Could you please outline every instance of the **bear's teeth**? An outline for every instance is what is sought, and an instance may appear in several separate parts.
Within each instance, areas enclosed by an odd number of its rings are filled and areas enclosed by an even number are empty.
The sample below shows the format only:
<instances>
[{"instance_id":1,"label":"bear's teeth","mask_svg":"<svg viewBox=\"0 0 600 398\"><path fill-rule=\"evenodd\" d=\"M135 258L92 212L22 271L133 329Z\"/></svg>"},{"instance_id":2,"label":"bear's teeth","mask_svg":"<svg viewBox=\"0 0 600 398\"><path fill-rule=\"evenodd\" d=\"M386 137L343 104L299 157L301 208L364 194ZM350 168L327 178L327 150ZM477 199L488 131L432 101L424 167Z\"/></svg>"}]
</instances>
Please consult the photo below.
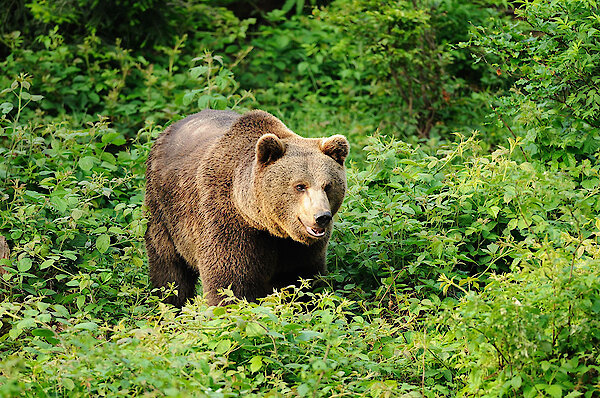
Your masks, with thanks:
<instances>
[{"instance_id":1,"label":"bear's teeth","mask_svg":"<svg viewBox=\"0 0 600 398\"><path fill-rule=\"evenodd\" d=\"M321 229L317 230L310 227L306 227L307 230L310 235L317 237L321 237L325 235L325 230Z\"/></svg>"}]
</instances>

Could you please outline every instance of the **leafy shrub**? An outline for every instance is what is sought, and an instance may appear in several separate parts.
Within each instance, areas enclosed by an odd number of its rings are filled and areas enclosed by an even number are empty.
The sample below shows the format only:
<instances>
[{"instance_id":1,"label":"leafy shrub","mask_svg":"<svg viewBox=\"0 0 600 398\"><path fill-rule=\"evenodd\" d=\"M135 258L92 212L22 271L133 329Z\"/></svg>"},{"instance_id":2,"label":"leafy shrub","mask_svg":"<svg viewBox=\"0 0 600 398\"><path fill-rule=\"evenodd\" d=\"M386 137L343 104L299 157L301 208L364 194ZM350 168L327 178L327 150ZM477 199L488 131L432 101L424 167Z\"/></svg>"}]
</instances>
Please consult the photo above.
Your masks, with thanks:
<instances>
[{"instance_id":1,"label":"leafy shrub","mask_svg":"<svg viewBox=\"0 0 600 398\"><path fill-rule=\"evenodd\" d=\"M16 46L10 56L0 64L7 75L0 77L0 84L6 87L12 83L11 78L27 70L31 81L39 94L52 100L43 101L37 111L47 121L68 121L76 126L97 120L98 113L108 118L112 125L129 139L148 123L163 124L204 108L208 103L191 104L183 98L190 91L202 86L206 87L214 101L225 92L233 99L231 107L253 98L247 93L235 93L238 89L235 79L220 57L215 57L222 62L218 72L215 65L194 65L206 58L193 58L182 54L182 49L189 40L186 36L177 38L173 47L160 47L161 55L157 57L159 64L137 55L121 46L118 40L114 46L103 46L98 37L92 34L76 45L66 43L56 29L45 36L39 36L38 40L44 44L44 50L35 50ZM220 74L214 81L206 81L205 76L211 72ZM25 108L25 119L31 118L35 115ZM190 74L187 70L194 64Z\"/></svg>"},{"instance_id":2,"label":"leafy shrub","mask_svg":"<svg viewBox=\"0 0 600 398\"><path fill-rule=\"evenodd\" d=\"M324 8L314 10L312 16L296 16L286 20L279 11L270 14L271 25L261 25L252 41L253 55L244 61L240 80L245 86L254 88L259 102L275 103L278 112L312 104L305 112L317 112L324 106L335 108L330 113L341 114L361 114L364 118L374 119L386 132L404 137L429 135L432 128L443 134L458 126L474 128L479 123L471 119L480 111L480 103L470 97L472 89L482 90L491 83L483 80L482 66L474 64L466 50L452 46L468 38L469 21L482 23L491 15L499 17L500 13L492 6L496 2L484 2L485 6L455 1L389 2L358 0L338 0Z\"/></svg>"},{"instance_id":3,"label":"leafy shrub","mask_svg":"<svg viewBox=\"0 0 600 398\"><path fill-rule=\"evenodd\" d=\"M105 119L89 124L87 128L74 130L64 124L37 125L23 122L20 118L23 108L29 100L40 101L42 96L30 94L30 78L22 75L3 93L16 96L19 106L11 111L12 102L4 102L0 136L0 190L3 196L0 207L0 233L7 238L13 254L10 259L1 260L0 291L3 300L0 304L0 322L7 322L10 332L3 337L15 341L23 332L67 320L71 317L88 318L110 313L116 316L137 311L129 306L145 295L146 280L141 242L145 228L145 221L141 206L143 201L143 167L149 147L148 138L155 134L152 128L140 131L137 142L125 149L123 135L110 128Z\"/></svg>"},{"instance_id":4,"label":"leafy shrub","mask_svg":"<svg viewBox=\"0 0 600 398\"><path fill-rule=\"evenodd\" d=\"M14 355L0 362L0 393L19 395L43 395L76 396L155 393L159 391L168 396L205 394L211 396L317 396L369 394L376 396L389 396L394 393L421 390L418 373L411 369L418 348L411 343L401 343L396 327L379 318L368 320L369 313L359 317L348 311L349 301L329 294L317 296L317 307L306 313L295 299L282 293L268 298L261 305L240 303L210 310L199 300L175 317L174 311L163 306L155 315L132 328L121 325L102 327L92 325L69 328L59 335L60 345L49 346L40 335L32 343L26 366L23 360ZM405 353L398 352L399 347L405 347Z\"/></svg>"},{"instance_id":5,"label":"leafy shrub","mask_svg":"<svg viewBox=\"0 0 600 398\"><path fill-rule=\"evenodd\" d=\"M31 0L3 1L3 7L12 18L4 18L0 30L0 35L9 35L17 31L28 47L35 46L35 39L41 35L46 35L54 29L59 29L69 44L76 43L79 38L91 34L96 35L105 42L113 43L119 39L127 49L153 48L163 46L170 46L175 39L189 33L198 44L206 45L211 42L210 49L219 50L223 47L213 46L218 42L227 44L244 35L246 29L256 20L248 19L241 21L230 11L216 4L205 4L208 2L187 2L169 3L153 0L133 2L118 0L95 1L91 0L65 0L61 1ZM218 39L210 32L218 32L223 35Z\"/></svg>"},{"instance_id":6,"label":"leafy shrub","mask_svg":"<svg viewBox=\"0 0 600 398\"><path fill-rule=\"evenodd\" d=\"M598 7L595 2L562 0L550 2L533 0L525 2L514 10L517 18L510 22L498 21L490 28L480 27L476 30L472 44L478 46L483 59L493 64L500 74L507 74L514 82L514 86L497 97L494 106L514 134L524 138L524 147L531 156L556 162L558 167L572 164L576 158L588 157L592 159L600 147L600 102L598 70L597 66L600 60Z\"/></svg>"},{"instance_id":7,"label":"leafy shrub","mask_svg":"<svg viewBox=\"0 0 600 398\"><path fill-rule=\"evenodd\" d=\"M520 163L514 160L518 145L499 149L491 154L482 154L475 137L437 149L436 155L429 155L426 147L414 147L400 141L381 137L372 139L367 149L367 170L350 169L349 190L331 247L334 275L338 280L368 290L379 288L379 294L394 296L399 291L425 288L424 294L439 292L438 277L456 278L468 284L479 283L468 276L485 278L491 272L504 272L522 261L513 248L515 242L542 242L549 240L556 248L570 243L569 236L580 236L582 240L592 238L595 215L600 209L600 166L588 162L563 170L557 170L538 163Z\"/></svg>"},{"instance_id":8,"label":"leafy shrub","mask_svg":"<svg viewBox=\"0 0 600 398\"><path fill-rule=\"evenodd\" d=\"M575 240L565 248L556 249L547 243L536 245L534 253L522 244L518 249L524 259L517 271L509 274L493 276L482 293L469 292L458 306L445 312L439 324L454 325L451 330L442 325L452 342L461 344L470 355L457 355L453 358L464 382L463 394L490 397L517 395L527 397L545 396L556 397L596 396L600 387L600 365L598 348L600 344L600 253L597 238L600 231L600 222L596 221L595 239L581 243Z\"/></svg>"},{"instance_id":9,"label":"leafy shrub","mask_svg":"<svg viewBox=\"0 0 600 398\"><path fill-rule=\"evenodd\" d=\"M0 110L0 234L8 240L12 256L0 260L0 396L87 396L92 395L329 396L333 395L398 396L597 396L600 384L599 354L600 167L594 149L594 76L587 64L564 59L579 67L581 80L562 81L571 71L540 73L548 64L558 68L564 42L581 34L581 53L571 42L568 53L594 58L595 20L586 2L528 2L517 12L544 28L518 44L526 62L512 59L513 72L518 90L497 100L498 125L483 130L483 139L458 135L454 143L429 140L417 146L384 136L365 137L377 128L401 136L421 129L418 116L437 109L432 133L469 125L469 117L483 111L467 105L475 98L490 101L485 93L465 94L467 82L477 90L497 84L508 68L487 75L484 65L470 65L465 47L446 46L464 38L469 18L476 22L499 10L456 1L404 3L402 9L365 0L340 0L307 16L284 17L284 10L269 14L268 23L253 32L251 50L243 40L252 20L240 21L230 13L205 4L189 5L208 10L198 31L180 35L144 54L112 39L108 46L92 32L80 40L72 40L63 23L39 36L36 48L16 32L3 38L13 51L0 65L8 74L1 77ZM207 308L201 298L179 312L159 303L148 287L142 243L145 222L142 205L144 160L161 124L205 106L220 108L255 104L245 88L256 87L259 106L275 112L300 132L322 136L323 130L338 129L352 138L354 159L365 162L349 166L349 194L339 217L329 253L330 283L340 297L328 291L312 294L290 289L267 297L260 305L233 300L226 308ZM551 88L569 83L563 124L579 129L588 137L580 147L566 134L563 147L547 133L563 111ZM518 22L502 32L472 39L485 51L498 44L498 56L506 58L524 24ZM411 119L400 91L416 98L403 81L394 83L392 73L398 71L433 88L418 100ZM516 135L506 142L488 152L490 135L507 126ZM540 121L521 128L518 123L532 103L540 104ZM556 6L569 9L575 20L549 19ZM585 104L574 94L581 87L591 112L577 113ZM536 45L550 63L534 65ZM440 73L439 87L430 86L434 73ZM221 57L201 50L221 49ZM230 72L235 65L241 85ZM289 0L286 7L307 3ZM437 101L447 90L450 100ZM42 8L56 5L36 0ZM366 142L365 154L356 148Z\"/></svg>"}]
</instances>

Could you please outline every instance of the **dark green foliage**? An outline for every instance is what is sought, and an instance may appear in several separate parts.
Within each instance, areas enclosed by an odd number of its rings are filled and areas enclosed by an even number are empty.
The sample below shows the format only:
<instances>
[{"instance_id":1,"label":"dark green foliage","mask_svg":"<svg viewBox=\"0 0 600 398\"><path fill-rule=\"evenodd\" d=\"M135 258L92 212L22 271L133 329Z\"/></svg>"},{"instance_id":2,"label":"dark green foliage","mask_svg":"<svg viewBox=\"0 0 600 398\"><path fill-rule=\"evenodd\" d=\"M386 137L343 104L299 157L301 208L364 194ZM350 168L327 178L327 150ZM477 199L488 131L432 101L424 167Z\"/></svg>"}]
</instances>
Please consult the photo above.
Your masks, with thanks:
<instances>
[{"instance_id":1,"label":"dark green foliage","mask_svg":"<svg viewBox=\"0 0 600 398\"><path fill-rule=\"evenodd\" d=\"M0 233L10 246L10 258L0 259L0 396L287 396L452 397L456 396L593 397L600 395L600 172L597 123L597 5L590 1L530 1L519 3L513 18L498 2L337 0L308 14L308 1L289 0L260 20L238 18L220 4L238 12L248 1L182 3L66 1L35 1L6 3L16 18L0 26L8 55L0 61L0 97ZM201 297L179 312L161 303L149 287L142 237L146 226L143 203L145 161L152 141L167 123L203 108L269 109L302 135L347 134L352 145L348 171L348 195L339 215L329 252L328 287L316 294L290 289L274 293L258 305L234 300L225 308L207 308ZM160 12L165 24L151 25L151 13ZM132 21L129 26L112 24L126 17ZM85 19L91 9L98 11L97 19ZM274 5L260 3L257 14Z\"/></svg>"},{"instance_id":2,"label":"dark green foliage","mask_svg":"<svg viewBox=\"0 0 600 398\"><path fill-rule=\"evenodd\" d=\"M600 211L600 166L585 162L580 166L564 170L554 170L541 164L521 163L512 160L516 148L501 148L489 155L482 154L477 142L472 138L437 150L437 155L428 155L424 148L414 148L402 142L380 138L371 140L367 157L369 164L366 170L351 170L349 194L340 217L339 231L332 244L338 279L347 283L349 279L362 288L382 286L378 293L393 296L399 289L438 291L438 277L464 279L464 283L472 283L471 276L485 277L490 271L505 272L522 261L513 248L516 242L524 241L529 243L550 241L554 247L565 247L572 243L573 235L586 239L594 235L594 215Z\"/></svg>"},{"instance_id":3,"label":"dark green foliage","mask_svg":"<svg viewBox=\"0 0 600 398\"><path fill-rule=\"evenodd\" d=\"M480 125L472 119L480 107L474 105L470 91L483 89L491 84L494 80L483 76L484 68L471 62L471 55L463 49L451 47L468 38L470 23L481 23L491 16L500 16L492 1L478 4L455 1L387 2L364 0L338 0L326 8L314 11L312 16L298 16L284 20L281 13L274 12L269 16L274 25L261 26L252 42L256 56L243 63L246 72L241 75L241 83L255 88L258 100L277 104L277 110L295 108L298 102L343 109L350 113L359 112L373 119L388 132L405 137L416 135L423 137L428 136L434 129L437 134L446 134L454 128L473 128Z\"/></svg>"},{"instance_id":4,"label":"dark green foliage","mask_svg":"<svg viewBox=\"0 0 600 398\"><path fill-rule=\"evenodd\" d=\"M226 73L221 61L221 69L211 64L211 72L221 74L213 81L203 81L207 71L202 59L183 54L186 45L190 40L187 35L175 37L172 46L157 47L157 52L144 56L122 47L119 39L113 44L106 46L94 33L75 43L67 43L56 27L47 34L38 36L37 41L43 45L43 49L33 50L25 46L14 37L11 45L12 52L0 66L6 74L0 77L3 88L11 84L13 78L26 69L37 92L53 101L44 101L36 112L47 121L68 120L78 125L97 120L97 115L103 115L114 127L128 138L134 137L137 131L149 123L162 124L205 107L206 102L190 106L183 97L191 89L203 84L209 89L208 96L215 100L222 92L231 93L231 102L224 104L233 106L252 96L242 93L238 95L231 72ZM214 17L215 28L224 38L215 40L205 33L194 35L194 42L201 48L209 46L218 48L243 35L250 21L246 21L239 26L237 18L225 13L226 18ZM15 103L15 98L10 96L5 100Z\"/></svg>"},{"instance_id":5,"label":"dark green foliage","mask_svg":"<svg viewBox=\"0 0 600 398\"><path fill-rule=\"evenodd\" d=\"M19 395L57 394L61 396L113 395L118 394L137 395L159 391L169 396L192 395L215 395L218 390L221 396L329 396L336 393L354 395L369 392L380 395L395 391L413 391L418 389L419 375L412 370L409 350L415 349L408 343L406 355L393 355L396 344L400 343L396 327L381 319L370 322L361 316L354 316L348 309L350 302L328 294L318 296L319 304L312 312L299 315L301 305L288 303L289 297L280 295L271 297L260 306L241 304L210 310L198 304L186 308L176 317L171 309L163 308L153 317L138 323L136 328L124 330L118 327L102 328L111 334L108 338L94 326L86 330L69 329L61 335L61 346L51 347L39 339L32 353L36 358L26 367L16 356L2 363L12 381L0 387L0 392Z\"/></svg>"},{"instance_id":6,"label":"dark green foliage","mask_svg":"<svg viewBox=\"0 0 600 398\"><path fill-rule=\"evenodd\" d=\"M491 103L504 115L505 121L524 142L524 148L533 156L547 160L557 161L561 166L571 164L577 158L593 156L600 148L600 16L600 10L595 1L574 1L566 0L549 2L533 0L524 2L515 12L517 19L510 23L496 23L493 28L478 27L472 43L481 47L481 56L498 68L498 74L508 74L514 82L514 86Z\"/></svg>"},{"instance_id":7,"label":"dark green foliage","mask_svg":"<svg viewBox=\"0 0 600 398\"><path fill-rule=\"evenodd\" d=\"M89 124L86 128L72 129L66 124L25 125L20 118L20 113L29 101L41 101L41 96L30 94L30 79L22 75L3 94L17 97L19 107L3 115L0 137L0 188L3 196L0 211L0 231L8 240L15 256L8 260L3 260L4 272L1 276L0 295L11 299L14 314L36 306L47 316L38 318L39 311L25 318L28 322L14 325L10 332L11 339L15 339L25 330L54 323L58 317L64 322L77 313L79 317L108 313L132 315L129 303L138 299L147 279L143 270L145 255L140 244L145 228L145 220L141 207L143 200L143 163L147 155L152 128L140 132L137 142L126 148L124 136L108 126L105 120ZM54 303L56 312L48 312L50 303ZM14 117L9 123L6 115Z\"/></svg>"},{"instance_id":8,"label":"dark green foliage","mask_svg":"<svg viewBox=\"0 0 600 398\"><path fill-rule=\"evenodd\" d=\"M172 3L158 0L130 1L126 0L60 0L56 1L38 0L2 0L0 4L5 16L1 21L0 34L5 35L18 31L28 47L32 45L39 49L39 43L35 44L39 35L46 34L57 27L70 44L90 34L96 35L105 42L110 43L120 40L126 49L150 48L171 45L174 37L189 34L199 42L209 41L214 43L216 38L209 38L209 33L223 34L219 41L231 42L231 38L243 32L243 26L254 23L252 19L246 20L227 33L221 31L222 27L229 25L234 21L239 22L232 12L218 5L211 5L209 1ZM10 48L10 44L5 41L4 44ZM210 48L221 50L219 46L215 47Z\"/></svg>"}]
</instances>

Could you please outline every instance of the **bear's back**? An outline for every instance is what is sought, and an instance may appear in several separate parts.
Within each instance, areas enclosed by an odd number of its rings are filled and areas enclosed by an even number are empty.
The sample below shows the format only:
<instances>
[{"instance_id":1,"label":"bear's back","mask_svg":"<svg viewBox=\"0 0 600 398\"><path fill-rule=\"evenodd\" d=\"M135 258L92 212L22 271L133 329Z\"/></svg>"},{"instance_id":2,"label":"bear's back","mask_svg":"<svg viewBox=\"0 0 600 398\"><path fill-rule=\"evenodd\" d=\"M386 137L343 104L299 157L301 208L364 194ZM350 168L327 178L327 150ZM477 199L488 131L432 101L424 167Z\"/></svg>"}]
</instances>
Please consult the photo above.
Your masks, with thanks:
<instances>
[{"instance_id":1,"label":"bear's back","mask_svg":"<svg viewBox=\"0 0 600 398\"><path fill-rule=\"evenodd\" d=\"M241 116L235 112L231 111L202 110L204 111L188 116L169 127L167 131L159 137L158 141L163 153L163 160L168 164L175 162L176 163L191 153L202 153L214 142L228 131L233 123Z\"/></svg>"}]
</instances>

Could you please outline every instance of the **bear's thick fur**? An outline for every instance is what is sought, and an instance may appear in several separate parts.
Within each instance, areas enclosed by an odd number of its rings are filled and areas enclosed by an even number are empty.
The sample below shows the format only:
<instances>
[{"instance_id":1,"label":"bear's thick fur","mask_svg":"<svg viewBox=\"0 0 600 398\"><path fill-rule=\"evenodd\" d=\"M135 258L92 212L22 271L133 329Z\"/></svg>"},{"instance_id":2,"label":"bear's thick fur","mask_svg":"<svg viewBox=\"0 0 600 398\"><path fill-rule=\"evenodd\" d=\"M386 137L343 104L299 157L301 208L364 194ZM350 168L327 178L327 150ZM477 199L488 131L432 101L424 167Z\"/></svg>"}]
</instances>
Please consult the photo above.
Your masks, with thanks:
<instances>
[{"instance_id":1,"label":"bear's thick fur","mask_svg":"<svg viewBox=\"0 0 600 398\"><path fill-rule=\"evenodd\" d=\"M190 116L168 127L154 143L147 162L147 182L145 202L149 211L149 221L145 238L148 255L151 283L158 288L174 283L178 293L166 300L179 307L195 295L195 286L199 275L209 304L218 305L222 299L217 290L231 286L235 296L253 300L296 282L299 277L309 278L326 271L325 257L332 226L332 217L339 209L346 191L344 161L350 148L347 140L341 135L316 139L302 138L291 131L277 118L263 111L252 111L242 116L232 111L206 110Z\"/></svg>"}]
</instances>

